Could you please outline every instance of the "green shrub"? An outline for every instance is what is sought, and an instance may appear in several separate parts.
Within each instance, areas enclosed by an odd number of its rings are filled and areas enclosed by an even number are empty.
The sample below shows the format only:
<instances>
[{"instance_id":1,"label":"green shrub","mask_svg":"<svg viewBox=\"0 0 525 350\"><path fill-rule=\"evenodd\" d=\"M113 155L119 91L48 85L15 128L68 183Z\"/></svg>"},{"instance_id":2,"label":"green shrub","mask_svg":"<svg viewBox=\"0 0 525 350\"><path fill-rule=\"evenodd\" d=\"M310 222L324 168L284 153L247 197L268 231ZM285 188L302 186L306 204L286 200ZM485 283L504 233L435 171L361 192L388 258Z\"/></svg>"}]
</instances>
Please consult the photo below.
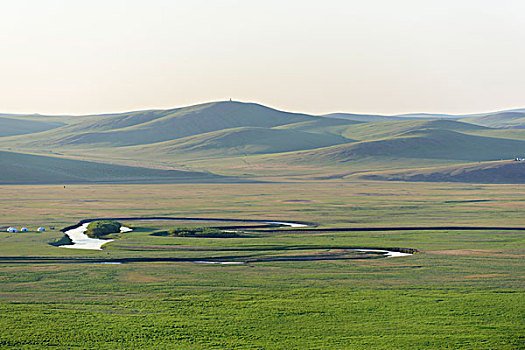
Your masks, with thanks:
<instances>
[{"instance_id":1,"label":"green shrub","mask_svg":"<svg viewBox=\"0 0 525 350\"><path fill-rule=\"evenodd\" d=\"M70 245L74 244L73 243L69 236L65 235L59 239L56 239L50 242L49 244L53 246Z\"/></svg>"},{"instance_id":2,"label":"green shrub","mask_svg":"<svg viewBox=\"0 0 525 350\"><path fill-rule=\"evenodd\" d=\"M88 224L86 233L89 237L96 238L110 234L120 232L121 223L114 221L93 221Z\"/></svg>"}]
</instances>

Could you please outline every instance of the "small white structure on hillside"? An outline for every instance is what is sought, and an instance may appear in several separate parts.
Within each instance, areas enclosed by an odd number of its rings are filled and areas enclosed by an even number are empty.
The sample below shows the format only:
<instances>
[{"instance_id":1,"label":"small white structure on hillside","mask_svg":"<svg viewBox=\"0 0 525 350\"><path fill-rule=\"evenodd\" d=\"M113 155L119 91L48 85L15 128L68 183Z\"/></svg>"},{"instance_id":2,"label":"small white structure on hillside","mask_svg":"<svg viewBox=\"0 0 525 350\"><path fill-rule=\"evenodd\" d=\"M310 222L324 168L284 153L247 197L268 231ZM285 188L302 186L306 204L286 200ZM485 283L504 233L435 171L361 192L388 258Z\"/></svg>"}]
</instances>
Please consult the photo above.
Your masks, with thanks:
<instances>
[{"instance_id":1,"label":"small white structure on hillside","mask_svg":"<svg viewBox=\"0 0 525 350\"><path fill-rule=\"evenodd\" d=\"M37 230L41 232L45 231L45 228L43 227L39 227Z\"/></svg>"},{"instance_id":2,"label":"small white structure on hillside","mask_svg":"<svg viewBox=\"0 0 525 350\"><path fill-rule=\"evenodd\" d=\"M7 230L7 232L14 233L18 232L18 231L17 229L13 227L9 227Z\"/></svg>"},{"instance_id":3,"label":"small white structure on hillside","mask_svg":"<svg viewBox=\"0 0 525 350\"><path fill-rule=\"evenodd\" d=\"M19 230L22 232L27 232L28 230L28 228L24 227L23 227Z\"/></svg>"}]
</instances>

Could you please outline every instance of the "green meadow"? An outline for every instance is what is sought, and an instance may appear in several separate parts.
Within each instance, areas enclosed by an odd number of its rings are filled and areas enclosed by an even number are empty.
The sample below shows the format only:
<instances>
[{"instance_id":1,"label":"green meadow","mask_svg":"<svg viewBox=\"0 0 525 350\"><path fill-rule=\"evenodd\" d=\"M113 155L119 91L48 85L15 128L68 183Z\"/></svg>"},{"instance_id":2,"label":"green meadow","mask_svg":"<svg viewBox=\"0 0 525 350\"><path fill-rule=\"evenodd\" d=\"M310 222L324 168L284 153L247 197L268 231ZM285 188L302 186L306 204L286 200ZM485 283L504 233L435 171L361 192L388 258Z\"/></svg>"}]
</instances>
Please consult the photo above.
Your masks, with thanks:
<instances>
[{"instance_id":1,"label":"green meadow","mask_svg":"<svg viewBox=\"0 0 525 350\"><path fill-rule=\"evenodd\" d=\"M247 227L238 238L167 237L151 234L179 226L217 226L217 222L121 222L134 228L97 251L67 249L48 245L64 235L58 230L87 218L147 216L207 217L307 222L314 228L460 225L469 226L523 226L525 187L521 185L495 185L364 181L348 180L234 184L101 185L30 185L1 187L2 225L29 226L30 232L0 233L0 306L0 347L16 349L60 348L77 349L185 349L229 348L262 349L338 348L343 349L513 349L524 348L525 285L524 280L525 232L496 230L447 230L352 232L301 232L301 228L275 229ZM229 258L331 253L347 247L402 247L419 249L419 253L408 257L386 258L360 255L348 260L286 261L261 261L235 265L216 265L191 262L161 262L110 264L45 262L35 258L103 259L146 257L194 258L220 256ZM32 263L9 261L5 258L34 258ZM39 225L49 228L46 232L34 232Z\"/></svg>"}]
</instances>

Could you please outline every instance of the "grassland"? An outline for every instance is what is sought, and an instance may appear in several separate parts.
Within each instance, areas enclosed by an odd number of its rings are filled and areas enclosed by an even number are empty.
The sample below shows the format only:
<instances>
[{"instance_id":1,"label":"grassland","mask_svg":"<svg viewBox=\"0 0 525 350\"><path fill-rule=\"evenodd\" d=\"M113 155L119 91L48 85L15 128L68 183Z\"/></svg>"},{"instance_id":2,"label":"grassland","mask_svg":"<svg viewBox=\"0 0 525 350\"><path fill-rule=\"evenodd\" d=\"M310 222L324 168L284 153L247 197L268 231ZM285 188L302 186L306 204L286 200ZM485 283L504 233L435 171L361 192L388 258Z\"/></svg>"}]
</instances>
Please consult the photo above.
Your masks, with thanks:
<instances>
[{"instance_id":1,"label":"grassland","mask_svg":"<svg viewBox=\"0 0 525 350\"><path fill-rule=\"evenodd\" d=\"M197 264L189 262L161 263L134 263L118 265L44 263L31 264L2 263L0 271L0 343L3 348L24 349L44 348L198 348L297 349L312 348L393 349L413 348L422 349L516 349L524 347L523 324L525 313L524 281L525 233L517 231L492 231L301 232L299 228L281 232L264 232L236 238L161 237L150 233L174 227L172 222L135 222L135 230L108 244L103 251L83 251L53 247L47 243L62 236L58 229L90 217L148 216L189 216L304 221L323 227L438 225L523 226L525 185L440 184L361 181L349 181L308 181L287 183L130 185L18 186L0 186L2 225L56 227L45 232L0 233L0 257L24 257L114 258L139 256L162 257L197 257L212 254L263 254L288 247L343 246L381 247L400 246L419 249L422 253L405 258L313 261L262 262L223 266Z\"/></svg>"}]
</instances>

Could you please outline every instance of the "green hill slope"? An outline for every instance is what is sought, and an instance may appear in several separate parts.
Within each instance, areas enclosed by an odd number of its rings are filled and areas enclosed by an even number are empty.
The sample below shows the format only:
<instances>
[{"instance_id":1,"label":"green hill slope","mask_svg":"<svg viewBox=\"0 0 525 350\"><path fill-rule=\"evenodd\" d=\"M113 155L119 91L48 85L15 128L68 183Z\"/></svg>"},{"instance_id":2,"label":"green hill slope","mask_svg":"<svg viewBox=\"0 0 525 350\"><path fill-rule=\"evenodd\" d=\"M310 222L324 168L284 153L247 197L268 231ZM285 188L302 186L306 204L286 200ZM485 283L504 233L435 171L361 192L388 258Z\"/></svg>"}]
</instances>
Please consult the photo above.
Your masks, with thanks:
<instances>
[{"instance_id":1,"label":"green hill slope","mask_svg":"<svg viewBox=\"0 0 525 350\"><path fill-rule=\"evenodd\" d=\"M57 128L61 126L65 125L65 123L49 121L43 121L27 119L17 118L4 117L0 117L0 137L2 137L35 133Z\"/></svg>"},{"instance_id":2,"label":"green hill slope","mask_svg":"<svg viewBox=\"0 0 525 350\"><path fill-rule=\"evenodd\" d=\"M367 122L388 121L400 121L404 118L395 116L375 115L358 114L346 113L333 113L329 114L326 114L322 117L331 118L341 119L360 122Z\"/></svg>"},{"instance_id":3,"label":"green hill slope","mask_svg":"<svg viewBox=\"0 0 525 350\"><path fill-rule=\"evenodd\" d=\"M64 128L60 131L71 133L76 132L96 132L105 131L130 127L151 121L176 112L179 109L174 109L172 110L162 110L140 111L114 114L104 115L82 116L84 117L79 118L80 122L72 124L66 128Z\"/></svg>"},{"instance_id":4,"label":"green hill slope","mask_svg":"<svg viewBox=\"0 0 525 350\"><path fill-rule=\"evenodd\" d=\"M349 127L358 124L364 124L356 121L331 118L319 118L319 119L289 124L284 125L273 128L276 129L281 129L301 131L312 133L324 134L341 136L347 129Z\"/></svg>"},{"instance_id":5,"label":"green hill slope","mask_svg":"<svg viewBox=\"0 0 525 350\"><path fill-rule=\"evenodd\" d=\"M62 129L55 133L51 132L34 141L33 145L65 146L70 145L84 145L123 146L156 143L214 131L239 127L264 127L268 128L293 123L313 120L320 118L301 114L283 112L256 104L235 102L216 102L172 110L137 112L106 117L94 117L90 120L84 120L81 124L73 125Z\"/></svg>"},{"instance_id":6,"label":"green hill slope","mask_svg":"<svg viewBox=\"0 0 525 350\"><path fill-rule=\"evenodd\" d=\"M485 127L457 121L437 119L439 120L408 120L383 122L361 123L350 126L344 130L341 135L348 138L365 141L397 136L407 132L429 129L456 131L470 133L478 133L489 129Z\"/></svg>"},{"instance_id":7,"label":"green hill slope","mask_svg":"<svg viewBox=\"0 0 525 350\"><path fill-rule=\"evenodd\" d=\"M193 157L214 156L216 157L255 154L277 153L319 148L352 141L337 135L304 132L296 130L272 128L252 127L242 127L216 131L159 143L121 148L121 152L129 154L147 154L168 155L172 154L182 158Z\"/></svg>"},{"instance_id":8,"label":"green hill slope","mask_svg":"<svg viewBox=\"0 0 525 350\"><path fill-rule=\"evenodd\" d=\"M411 158L479 161L484 160L496 160L512 158L522 153L525 148L525 141L469 135L454 131L435 129L423 129L410 131L397 136L376 140L345 144L308 151L298 152L297 157L303 160L345 162L366 157Z\"/></svg>"},{"instance_id":9,"label":"green hill slope","mask_svg":"<svg viewBox=\"0 0 525 350\"><path fill-rule=\"evenodd\" d=\"M400 181L446 182L490 183L506 183L525 184L525 162L507 161L498 161L496 162L488 162L472 164L439 167L415 169L400 171L387 171L360 175L359 178L375 180Z\"/></svg>"},{"instance_id":10,"label":"green hill slope","mask_svg":"<svg viewBox=\"0 0 525 350\"><path fill-rule=\"evenodd\" d=\"M233 181L234 179L225 178L217 175L205 173L170 170L164 170L114 165L69 159L11 152L0 151L0 161L2 168L0 175L0 184L61 184L84 183L131 183L184 182L216 182Z\"/></svg>"},{"instance_id":11,"label":"green hill slope","mask_svg":"<svg viewBox=\"0 0 525 350\"><path fill-rule=\"evenodd\" d=\"M462 121L478 125L486 126L496 128L525 128L525 112L504 112L500 113L497 113L481 116L462 118Z\"/></svg>"}]
</instances>

